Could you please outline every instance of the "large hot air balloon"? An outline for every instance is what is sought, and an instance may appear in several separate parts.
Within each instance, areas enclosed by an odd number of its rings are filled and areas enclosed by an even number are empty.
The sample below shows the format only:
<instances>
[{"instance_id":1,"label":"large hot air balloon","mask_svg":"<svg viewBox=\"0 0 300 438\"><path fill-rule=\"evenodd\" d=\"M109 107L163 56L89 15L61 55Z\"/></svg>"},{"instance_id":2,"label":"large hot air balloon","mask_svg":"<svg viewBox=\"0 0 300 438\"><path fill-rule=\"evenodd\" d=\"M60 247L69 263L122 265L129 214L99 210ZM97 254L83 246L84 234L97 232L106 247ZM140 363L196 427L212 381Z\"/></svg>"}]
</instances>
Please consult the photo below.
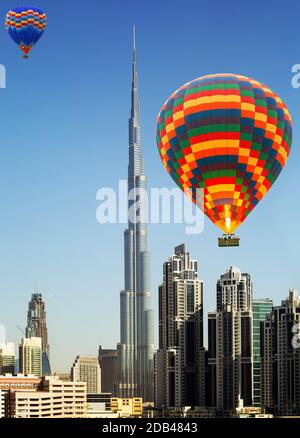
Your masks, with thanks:
<instances>
[{"instance_id":1,"label":"large hot air balloon","mask_svg":"<svg viewBox=\"0 0 300 438\"><path fill-rule=\"evenodd\" d=\"M45 13L39 9L34 7L28 7L18 7L8 12L6 16L5 26L8 32L11 37L24 53L24 58L28 58L28 54L32 48L40 38L45 31L47 18Z\"/></svg>"},{"instance_id":2,"label":"large hot air balloon","mask_svg":"<svg viewBox=\"0 0 300 438\"><path fill-rule=\"evenodd\" d=\"M225 234L219 240L219 246L237 246L240 240L231 235L244 220L268 191L286 163L292 143L292 124L289 111L278 95L256 80L236 74L215 74L198 78L186 84L173 93L163 106L158 116L157 127L157 143L161 159L166 169L178 186L184 191L189 190L194 204L197 200L196 189L201 187L204 192L203 209L205 213Z\"/></svg>"}]
</instances>

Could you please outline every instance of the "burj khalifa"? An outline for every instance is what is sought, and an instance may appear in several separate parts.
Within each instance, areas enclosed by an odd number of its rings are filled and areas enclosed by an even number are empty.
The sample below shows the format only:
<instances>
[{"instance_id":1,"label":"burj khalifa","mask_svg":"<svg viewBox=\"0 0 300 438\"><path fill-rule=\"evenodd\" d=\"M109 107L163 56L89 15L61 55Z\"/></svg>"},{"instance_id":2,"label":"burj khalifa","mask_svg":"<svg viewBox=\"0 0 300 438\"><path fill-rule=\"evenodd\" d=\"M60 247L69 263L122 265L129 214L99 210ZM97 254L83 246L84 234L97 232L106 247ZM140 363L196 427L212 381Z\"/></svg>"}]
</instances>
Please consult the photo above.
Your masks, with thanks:
<instances>
[{"instance_id":1,"label":"burj khalifa","mask_svg":"<svg viewBox=\"0 0 300 438\"><path fill-rule=\"evenodd\" d=\"M124 233L124 266L125 286L120 295L120 317L121 321L120 330L121 337L117 352L117 392L119 397L142 397L145 402L153 401L153 354L154 350L153 331L153 313L151 301L150 254L147 248L147 198L146 193L147 179L144 173L143 158L141 152L140 111L136 57L135 34L134 28L133 44L132 80L131 101L131 114L129 120L129 154L128 177L128 227Z\"/></svg>"}]
</instances>

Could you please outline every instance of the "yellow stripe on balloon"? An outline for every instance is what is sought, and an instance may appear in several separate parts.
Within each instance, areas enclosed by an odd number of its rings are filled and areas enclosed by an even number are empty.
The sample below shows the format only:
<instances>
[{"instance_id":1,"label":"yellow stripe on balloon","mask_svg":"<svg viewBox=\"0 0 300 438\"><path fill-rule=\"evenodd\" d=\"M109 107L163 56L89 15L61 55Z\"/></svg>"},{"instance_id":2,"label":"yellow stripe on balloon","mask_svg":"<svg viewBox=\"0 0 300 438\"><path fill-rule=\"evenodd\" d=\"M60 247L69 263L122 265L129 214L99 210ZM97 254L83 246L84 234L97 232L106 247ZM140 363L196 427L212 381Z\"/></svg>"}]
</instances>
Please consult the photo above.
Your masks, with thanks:
<instances>
[{"instance_id":1,"label":"yellow stripe on balloon","mask_svg":"<svg viewBox=\"0 0 300 438\"><path fill-rule=\"evenodd\" d=\"M256 105L252 104L246 102L242 102L241 104L241 108L242 110L246 110L250 111L255 112L255 106Z\"/></svg>"},{"instance_id":2,"label":"yellow stripe on balloon","mask_svg":"<svg viewBox=\"0 0 300 438\"><path fill-rule=\"evenodd\" d=\"M213 96L205 96L193 99L187 100L189 101L184 102L184 109L186 109L201 105L201 104L205 104L223 102L231 103L232 102L236 102L240 103L242 98L238 95L226 95L228 96L222 95L215 95Z\"/></svg>"},{"instance_id":3,"label":"yellow stripe on balloon","mask_svg":"<svg viewBox=\"0 0 300 438\"><path fill-rule=\"evenodd\" d=\"M257 175L261 175L261 174L263 170L263 168L259 166L256 166L253 173Z\"/></svg>"},{"instance_id":4,"label":"yellow stripe on balloon","mask_svg":"<svg viewBox=\"0 0 300 438\"><path fill-rule=\"evenodd\" d=\"M167 151L166 150L163 146L160 151L160 152L163 158L165 156Z\"/></svg>"},{"instance_id":5,"label":"yellow stripe on balloon","mask_svg":"<svg viewBox=\"0 0 300 438\"><path fill-rule=\"evenodd\" d=\"M282 136L281 136L278 134L276 134L274 138L274 143L276 143L281 144L282 140Z\"/></svg>"},{"instance_id":6,"label":"yellow stripe on balloon","mask_svg":"<svg viewBox=\"0 0 300 438\"><path fill-rule=\"evenodd\" d=\"M286 150L281 146L280 147L278 151L279 154L283 157L284 161L286 161L288 157Z\"/></svg>"},{"instance_id":7,"label":"yellow stripe on balloon","mask_svg":"<svg viewBox=\"0 0 300 438\"><path fill-rule=\"evenodd\" d=\"M255 115L255 120L264 121L262 122L267 122L267 115L263 113L257 112L256 110Z\"/></svg>"},{"instance_id":8,"label":"yellow stripe on balloon","mask_svg":"<svg viewBox=\"0 0 300 438\"><path fill-rule=\"evenodd\" d=\"M266 187L262 184L257 190L264 196L267 192L268 191Z\"/></svg>"},{"instance_id":9,"label":"yellow stripe on balloon","mask_svg":"<svg viewBox=\"0 0 300 438\"><path fill-rule=\"evenodd\" d=\"M284 106L283 109L285 115L291 123L292 119L287 108Z\"/></svg>"},{"instance_id":10,"label":"yellow stripe on balloon","mask_svg":"<svg viewBox=\"0 0 300 438\"><path fill-rule=\"evenodd\" d=\"M239 147L239 140L231 139L223 140L225 139L214 139L216 140L211 140L198 143L195 144L191 146L191 148L194 153L196 152L214 149L215 148L219 148L234 149Z\"/></svg>"},{"instance_id":11,"label":"yellow stripe on balloon","mask_svg":"<svg viewBox=\"0 0 300 438\"><path fill-rule=\"evenodd\" d=\"M168 137L166 134L162 139L162 143L164 146L167 142L168 144Z\"/></svg>"},{"instance_id":12,"label":"yellow stripe on balloon","mask_svg":"<svg viewBox=\"0 0 300 438\"><path fill-rule=\"evenodd\" d=\"M185 157L185 158L188 163L195 161L195 157L193 153L189 154Z\"/></svg>"},{"instance_id":13,"label":"yellow stripe on balloon","mask_svg":"<svg viewBox=\"0 0 300 438\"><path fill-rule=\"evenodd\" d=\"M168 133L175 130L175 128L174 123L170 123L166 125L166 133Z\"/></svg>"},{"instance_id":14,"label":"yellow stripe on balloon","mask_svg":"<svg viewBox=\"0 0 300 438\"><path fill-rule=\"evenodd\" d=\"M177 121L178 119L182 119L184 117L184 113L183 111L179 111L173 114L173 121Z\"/></svg>"},{"instance_id":15,"label":"yellow stripe on balloon","mask_svg":"<svg viewBox=\"0 0 300 438\"><path fill-rule=\"evenodd\" d=\"M268 131L274 133L275 133L277 128L276 125L275 125L271 123L267 123L266 127L266 131Z\"/></svg>"},{"instance_id":16,"label":"yellow stripe on balloon","mask_svg":"<svg viewBox=\"0 0 300 438\"><path fill-rule=\"evenodd\" d=\"M253 166L257 166L256 165L258 161L258 159L254 157L249 157L248 164Z\"/></svg>"},{"instance_id":17,"label":"yellow stripe on balloon","mask_svg":"<svg viewBox=\"0 0 300 438\"><path fill-rule=\"evenodd\" d=\"M210 187L207 188L210 194L214 193L227 192L234 192L235 186L235 184L220 184L218 185L214 185ZM220 198L222 195L221 193L221 195Z\"/></svg>"},{"instance_id":18,"label":"yellow stripe on balloon","mask_svg":"<svg viewBox=\"0 0 300 438\"><path fill-rule=\"evenodd\" d=\"M246 148L239 148L239 155L245 157L249 157L250 153L250 149Z\"/></svg>"}]
</instances>

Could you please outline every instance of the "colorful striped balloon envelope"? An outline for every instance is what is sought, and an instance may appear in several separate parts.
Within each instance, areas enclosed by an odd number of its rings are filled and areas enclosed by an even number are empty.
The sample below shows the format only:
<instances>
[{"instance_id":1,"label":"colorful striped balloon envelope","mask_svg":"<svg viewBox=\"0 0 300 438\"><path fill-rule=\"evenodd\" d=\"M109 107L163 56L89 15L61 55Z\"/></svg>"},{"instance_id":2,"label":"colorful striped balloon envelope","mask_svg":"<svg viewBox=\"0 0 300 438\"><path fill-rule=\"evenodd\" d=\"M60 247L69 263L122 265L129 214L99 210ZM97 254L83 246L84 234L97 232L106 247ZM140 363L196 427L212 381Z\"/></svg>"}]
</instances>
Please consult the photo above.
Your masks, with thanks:
<instances>
[{"instance_id":1,"label":"colorful striped balloon envelope","mask_svg":"<svg viewBox=\"0 0 300 438\"><path fill-rule=\"evenodd\" d=\"M178 186L184 191L188 192L194 203L197 203L197 189L203 189L202 209L212 222L227 234L231 234L245 219L274 183L284 166L289 155L292 141L292 122L288 109L279 96L264 85L253 79L235 74L215 74L198 78L186 84L173 93L163 106L158 116L157 125L157 143L161 159L166 169Z\"/></svg>"},{"instance_id":2,"label":"colorful striped balloon envelope","mask_svg":"<svg viewBox=\"0 0 300 438\"><path fill-rule=\"evenodd\" d=\"M32 48L37 42L45 31L47 22L47 18L45 13L39 9L34 7L22 6L24 7L18 7L9 11L6 15L5 25L8 32L11 37L24 53L24 58L28 58L28 54Z\"/></svg>"}]
</instances>

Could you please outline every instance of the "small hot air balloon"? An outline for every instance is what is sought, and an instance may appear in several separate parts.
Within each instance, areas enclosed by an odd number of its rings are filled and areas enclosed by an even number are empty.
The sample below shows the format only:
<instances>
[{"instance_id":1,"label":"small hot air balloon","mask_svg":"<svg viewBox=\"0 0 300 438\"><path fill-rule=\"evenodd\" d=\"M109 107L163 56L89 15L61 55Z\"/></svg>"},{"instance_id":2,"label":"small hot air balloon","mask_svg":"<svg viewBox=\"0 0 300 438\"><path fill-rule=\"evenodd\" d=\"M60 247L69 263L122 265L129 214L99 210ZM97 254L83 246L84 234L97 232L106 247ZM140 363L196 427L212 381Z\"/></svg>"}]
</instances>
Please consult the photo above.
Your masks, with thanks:
<instances>
[{"instance_id":1,"label":"small hot air balloon","mask_svg":"<svg viewBox=\"0 0 300 438\"><path fill-rule=\"evenodd\" d=\"M158 116L157 127L157 143L161 159L166 169L178 186L185 191L189 190L193 203L197 202L196 189L203 188L204 198L202 208L205 214L224 232L223 237L219 238L219 246L239 246L239 238L234 236L234 232L269 190L283 168L289 155L292 141L292 123L289 111L278 95L254 79L234 74L215 74L198 78L186 84L173 93L163 106Z\"/></svg>"},{"instance_id":2,"label":"small hot air balloon","mask_svg":"<svg viewBox=\"0 0 300 438\"><path fill-rule=\"evenodd\" d=\"M24 53L24 58L28 58L28 54L33 47L43 34L46 27L47 18L45 13L39 9L34 7L28 7L18 7L8 12L6 16L5 26L8 32L11 37Z\"/></svg>"}]
</instances>

